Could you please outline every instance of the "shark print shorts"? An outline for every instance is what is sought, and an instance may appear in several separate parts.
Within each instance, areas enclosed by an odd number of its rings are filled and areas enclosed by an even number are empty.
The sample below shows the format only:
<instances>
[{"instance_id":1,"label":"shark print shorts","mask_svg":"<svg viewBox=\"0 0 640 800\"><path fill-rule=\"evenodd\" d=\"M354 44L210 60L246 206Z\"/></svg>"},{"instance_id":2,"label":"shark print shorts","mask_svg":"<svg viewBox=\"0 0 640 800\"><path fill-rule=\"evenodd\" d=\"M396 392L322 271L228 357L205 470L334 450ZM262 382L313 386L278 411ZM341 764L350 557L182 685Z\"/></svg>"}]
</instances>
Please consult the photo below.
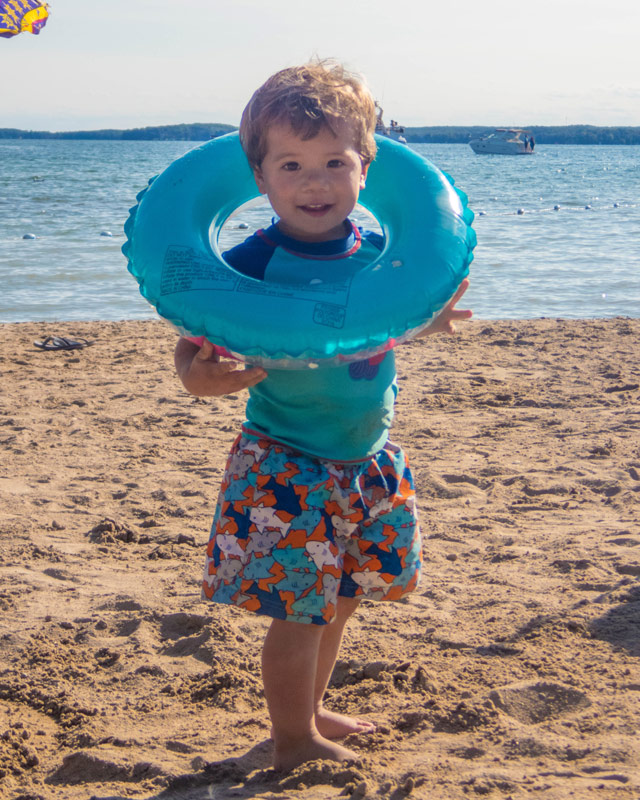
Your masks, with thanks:
<instances>
[{"instance_id":1,"label":"shark print shorts","mask_svg":"<svg viewBox=\"0 0 640 800\"><path fill-rule=\"evenodd\" d=\"M209 540L203 584L203 598L236 606L278 619L323 625L333 620L338 596L367 598L377 600L398 600L417 587L421 566L421 546L412 475L402 449L390 443L366 462L343 464L318 460L268 440L257 440L240 435L235 442L228 460Z\"/></svg>"}]
</instances>

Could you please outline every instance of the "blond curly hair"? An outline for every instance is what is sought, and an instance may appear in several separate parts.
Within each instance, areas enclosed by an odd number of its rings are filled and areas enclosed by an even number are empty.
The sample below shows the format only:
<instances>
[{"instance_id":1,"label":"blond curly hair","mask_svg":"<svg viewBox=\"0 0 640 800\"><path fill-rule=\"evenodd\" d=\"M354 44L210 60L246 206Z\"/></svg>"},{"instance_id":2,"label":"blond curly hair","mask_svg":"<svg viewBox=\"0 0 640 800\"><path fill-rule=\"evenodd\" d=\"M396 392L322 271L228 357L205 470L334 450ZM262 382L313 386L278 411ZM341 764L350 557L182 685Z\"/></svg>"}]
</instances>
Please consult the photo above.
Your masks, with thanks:
<instances>
[{"instance_id":1,"label":"blond curly hair","mask_svg":"<svg viewBox=\"0 0 640 800\"><path fill-rule=\"evenodd\" d=\"M272 75L253 95L244 110L240 125L240 139L252 169L259 168L266 154L268 128L275 124L289 124L294 132L304 140L314 138L324 127L334 133L336 124L346 122L353 128L356 148L364 165L371 163L377 154L374 134L376 119L375 103L363 80L335 61L319 60L302 65L286 68Z\"/></svg>"}]
</instances>

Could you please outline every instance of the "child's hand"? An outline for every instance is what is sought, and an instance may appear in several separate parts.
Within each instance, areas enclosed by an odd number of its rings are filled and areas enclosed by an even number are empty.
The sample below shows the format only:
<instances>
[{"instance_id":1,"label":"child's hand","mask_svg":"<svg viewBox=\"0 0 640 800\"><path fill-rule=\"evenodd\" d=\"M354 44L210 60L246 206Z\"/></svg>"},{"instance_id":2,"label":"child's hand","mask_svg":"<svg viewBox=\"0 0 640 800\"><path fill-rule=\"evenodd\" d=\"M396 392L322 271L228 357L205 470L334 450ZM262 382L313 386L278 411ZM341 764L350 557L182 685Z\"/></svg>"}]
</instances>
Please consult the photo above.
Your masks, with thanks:
<instances>
[{"instance_id":1,"label":"child's hand","mask_svg":"<svg viewBox=\"0 0 640 800\"><path fill-rule=\"evenodd\" d=\"M455 308L456 303L461 299L469 285L469 280L465 278L461 283L451 300L436 318L419 336L423 336L436 333L444 332L453 335L456 331L455 322L470 319L473 313L470 309L463 310L459 310Z\"/></svg>"},{"instance_id":2,"label":"child's hand","mask_svg":"<svg viewBox=\"0 0 640 800\"><path fill-rule=\"evenodd\" d=\"M178 374L185 388L191 393L198 396L218 396L238 392L256 384L267 376L266 371L259 367L240 369L242 363L234 361L221 362L215 353L213 345L205 339L201 348L185 339L180 339L175 352L175 363Z\"/></svg>"}]
</instances>

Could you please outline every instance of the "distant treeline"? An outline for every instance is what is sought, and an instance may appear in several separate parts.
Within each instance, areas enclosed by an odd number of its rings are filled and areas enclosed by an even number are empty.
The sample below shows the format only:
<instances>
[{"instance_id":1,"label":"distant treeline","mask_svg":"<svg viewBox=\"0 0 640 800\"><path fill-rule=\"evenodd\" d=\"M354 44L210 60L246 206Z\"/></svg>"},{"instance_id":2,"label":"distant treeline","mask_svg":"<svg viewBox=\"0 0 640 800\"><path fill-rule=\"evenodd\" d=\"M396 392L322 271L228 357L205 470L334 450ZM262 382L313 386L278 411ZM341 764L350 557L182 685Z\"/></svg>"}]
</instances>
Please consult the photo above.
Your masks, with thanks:
<instances>
[{"instance_id":1,"label":"distant treeline","mask_svg":"<svg viewBox=\"0 0 640 800\"><path fill-rule=\"evenodd\" d=\"M108 129L85 131L56 132L40 131L28 131L16 129L0 129L0 139L17 139L120 140L128 141L139 140L205 141L225 134L237 129L237 126L213 123L193 123L129 129L125 130Z\"/></svg>"},{"instance_id":2,"label":"distant treeline","mask_svg":"<svg viewBox=\"0 0 640 800\"><path fill-rule=\"evenodd\" d=\"M532 133L537 144L609 145L640 145L640 127L603 127L587 125L552 126L542 126L530 125L522 127ZM406 127L404 135L408 142L415 143L466 143L471 139L494 129L486 126L425 126L423 127Z\"/></svg>"},{"instance_id":3,"label":"distant treeline","mask_svg":"<svg viewBox=\"0 0 640 800\"><path fill-rule=\"evenodd\" d=\"M124 130L109 129L90 131L55 132L41 131L30 131L6 128L0 130L0 139L31 139L138 140L172 140L205 141L237 129L236 126L219 123L194 123L188 124L157 126ZM603 127L587 125L547 126L522 126L533 133L537 144L616 145L640 145L640 127ZM494 129L486 126L424 126L420 127L405 127L404 135L409 143L467 143L470 139Z\"/></svg>"}]
</instances>

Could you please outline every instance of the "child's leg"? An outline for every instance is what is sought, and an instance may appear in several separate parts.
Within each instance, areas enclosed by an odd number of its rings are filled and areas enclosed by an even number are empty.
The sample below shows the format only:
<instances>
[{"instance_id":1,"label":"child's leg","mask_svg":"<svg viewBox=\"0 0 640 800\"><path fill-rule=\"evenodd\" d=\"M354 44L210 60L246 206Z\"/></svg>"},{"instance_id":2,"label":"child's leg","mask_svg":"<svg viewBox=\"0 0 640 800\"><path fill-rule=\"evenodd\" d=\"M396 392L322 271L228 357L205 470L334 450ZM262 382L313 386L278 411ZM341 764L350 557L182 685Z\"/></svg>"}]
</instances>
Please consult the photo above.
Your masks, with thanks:
<instances>
[{"instance_id":1,"label":"child's leg","mask_svg":"<svg viewBox=\"0 0 640 800\"><path fill-rule=\"evenodd\" d=\"M358 758L354 752L331 741L320 734L315 724L315 691L319 653L324 627L274 619L264 642L262 657L262 670L265 694L273 726L273 736L275 745L274 768L289 770L305 761L315 759L329 759L340 761Z\"/></svg>"},{"instance_id":2,"label":"child's leg","mask_svg":"<svg viewBox=\"0 0 640 800\"><path fill-rule=\"evenodd\" d=\"M331 676L339 650L346 622L356 609L359 604L359 598L352 598L339 596L337 601L336 616L332 622L322 628L318 655L315 690L315 720L317 728L320 734L330 739L340 738L352 733L375 730L375 724L325 709L322 700Z\"/></svg>"}]
</instances>

